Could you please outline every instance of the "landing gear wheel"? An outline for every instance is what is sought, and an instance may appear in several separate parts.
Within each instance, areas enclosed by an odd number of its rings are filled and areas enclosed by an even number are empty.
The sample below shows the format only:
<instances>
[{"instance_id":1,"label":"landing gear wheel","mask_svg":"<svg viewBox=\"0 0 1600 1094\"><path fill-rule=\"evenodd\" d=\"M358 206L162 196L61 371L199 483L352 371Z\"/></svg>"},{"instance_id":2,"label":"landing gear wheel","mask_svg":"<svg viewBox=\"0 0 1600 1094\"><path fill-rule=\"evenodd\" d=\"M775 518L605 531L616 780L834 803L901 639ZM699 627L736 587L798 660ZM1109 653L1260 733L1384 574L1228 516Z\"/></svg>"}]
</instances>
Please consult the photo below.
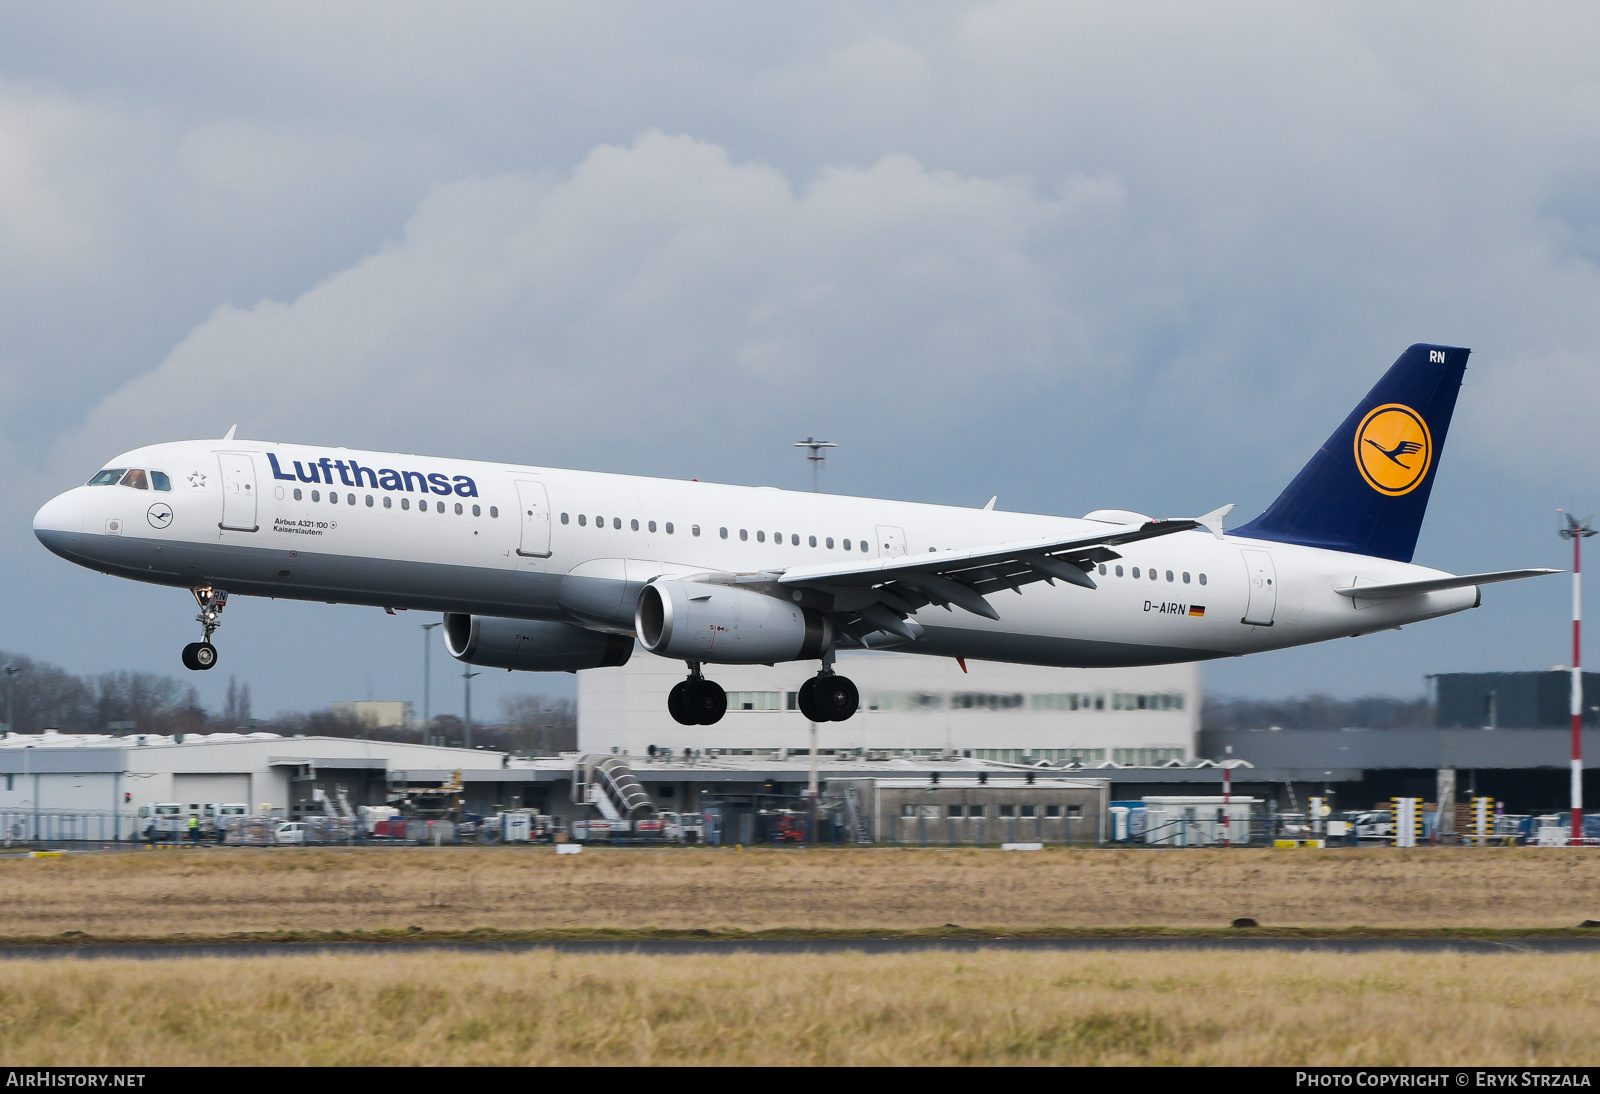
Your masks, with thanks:
<instances>
[{"instance_id":1,"label":"landing gear wheel","mask_svg":"<svg viewBox=\"0 0 1600 1094\"><path fill-rule=\"evenodd\" d=\"M686 681L687 689L688 709L695 719L695 724L712 725L720 721L727 709L727 698L725 690L714 682L702 678Z\"/></svg>"},{"instance_id":2,"label":"landing gear wheel","mask_svg":"<svg viewBox=\"0 0 1600 1094\"><path fill-rule=\"evenodd\" d=\"M195 657L195 652L201 644L200 642L186 644L183 648L181 656L183 665L188 669L198 671L201 667Z\"/></svg>"},{"instance_id":3,"label":"landing gear wheel","mask_svg":"<svg viewBox=\"0 0 1600 1094\"><path fill-rule=\"evenodd\" d=\"M859 703L858 689L850 679L841 676L829 675L813 678L815 688L814 695L817 708L828 721L846 721L856 713Z\"/></svg>"},{"instance_id":4,"label":"landing gear wheel","mask_svg":"<svg viewBox=\"0 0 1600 1094\"><path fill-rule=\"evenodd\" d=\"M694 715L690 710L688 701L689 681L685 680L678 683L670 690L667 703L669 713L676 722L683 725L694 725L698 723Z\"/></svg>"},{"instance_id":5,"label":"landing gear wheel","mask_svg":"<svg viewBox=\"0 0 1600 1094\"><path fill-rule=\"evenodd\" d=\"M196 643L193 658L196 668L202 670L208 670L214 667L219 657L216 648L209 642Z\"/></svg>"},{"instance_id":6,"label":"landing gear wheel","mask_svg":"<svg viewBox=\"0 0 1600 1094\"><path fill-rule=\"evenodd\" d=\"M813 677L806 680L799 686L797 701L799 709L805 718L811 722L823 722L828 720L819 708L816 695L819 678Z\"/></svg>"}]
</instances>

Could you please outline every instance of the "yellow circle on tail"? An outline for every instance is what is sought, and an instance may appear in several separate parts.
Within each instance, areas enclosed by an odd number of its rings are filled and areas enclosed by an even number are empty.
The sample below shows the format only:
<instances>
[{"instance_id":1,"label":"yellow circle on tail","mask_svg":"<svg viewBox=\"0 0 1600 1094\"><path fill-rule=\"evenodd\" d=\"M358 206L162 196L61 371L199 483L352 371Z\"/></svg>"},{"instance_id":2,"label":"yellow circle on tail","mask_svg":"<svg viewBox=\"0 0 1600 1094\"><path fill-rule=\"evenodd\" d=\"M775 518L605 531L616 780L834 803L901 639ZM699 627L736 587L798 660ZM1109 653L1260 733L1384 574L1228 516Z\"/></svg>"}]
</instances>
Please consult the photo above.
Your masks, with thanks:
<instances>
[{"instance_id":1,"label":"yellow circle on tail","mask_svg":"<svg viewBox=\"0 0 1600 1094\"><path fill-rule=\"evenodd\" d=\"M1366 415L1355 433L1355 458L1364 479L1373 489L1390 496L1405 495L1421 483L1431 465L1432 449L1431 436L1423 416L1404 404L1387 404L1376 408Z\"/></svg>"}]
</instances>

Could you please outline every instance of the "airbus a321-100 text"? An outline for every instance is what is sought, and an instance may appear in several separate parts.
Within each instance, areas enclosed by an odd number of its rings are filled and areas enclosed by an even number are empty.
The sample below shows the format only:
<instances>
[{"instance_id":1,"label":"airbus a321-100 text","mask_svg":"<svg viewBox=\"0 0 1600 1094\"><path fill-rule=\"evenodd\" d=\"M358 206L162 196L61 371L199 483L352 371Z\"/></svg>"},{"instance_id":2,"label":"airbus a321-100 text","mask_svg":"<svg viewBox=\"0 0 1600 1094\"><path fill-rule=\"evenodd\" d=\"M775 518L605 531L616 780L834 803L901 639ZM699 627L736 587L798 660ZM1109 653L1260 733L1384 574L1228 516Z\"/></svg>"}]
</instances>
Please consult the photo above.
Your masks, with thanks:
<instances>
[{"instance_id":1,"label":"airbus a321-100 text","mask_svg":"<svg viewBox=\"0 0 1600 1094\"><path fill-rule=\"evenodd\" d=\"M1422 344L1408 348L1264 514L1225 534L1222 509L1191 519L1157 519L1118 509L1069 518L236 439L159 443L126 453L38 510L33 527L42 544L65 559L109 574L193 591L204 638L182 651L189 669L209 669L218 659L212 639L230 596L263 596L442 612L448 650L466 664L539 672L622 665L636 645L687 664L687 678L670 692L670 713L683 724L715 724L726 710L726 694L704 671L711 665L815 660L821 668L799 691L799 707L813 721L845 720L858 709L857 688L832 668L841 648L887 648L931 655L1059 666L1134 666L1233 656L1379 631L1477 606L1484 584L1559 571L1530 569L1457 576L1410 562L1470 351Z\"/></svg>"}]
</instances>

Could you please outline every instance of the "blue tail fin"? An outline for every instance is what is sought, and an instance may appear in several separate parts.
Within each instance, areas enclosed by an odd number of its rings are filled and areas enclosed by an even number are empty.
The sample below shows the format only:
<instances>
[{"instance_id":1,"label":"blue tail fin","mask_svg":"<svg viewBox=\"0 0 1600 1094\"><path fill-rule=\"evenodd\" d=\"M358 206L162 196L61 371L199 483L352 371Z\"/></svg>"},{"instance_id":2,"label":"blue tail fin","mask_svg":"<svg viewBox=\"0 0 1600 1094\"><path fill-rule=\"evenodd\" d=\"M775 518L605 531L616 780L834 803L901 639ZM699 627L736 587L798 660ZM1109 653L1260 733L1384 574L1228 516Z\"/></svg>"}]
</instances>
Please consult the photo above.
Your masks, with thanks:
<instances>
[{"instance_id":1,"label":"blue tail fin","mask_svg":"<svg viewBox=\"0 0 1600 1094\"><path fill-rule=\"evenodd\" d=\"M1408 562L1412 558L1470 350L1416 343L1407 349L1268 509L1253 521L1232 531L1232 535L1340 550Z\"/></svg>"}]
</instances>

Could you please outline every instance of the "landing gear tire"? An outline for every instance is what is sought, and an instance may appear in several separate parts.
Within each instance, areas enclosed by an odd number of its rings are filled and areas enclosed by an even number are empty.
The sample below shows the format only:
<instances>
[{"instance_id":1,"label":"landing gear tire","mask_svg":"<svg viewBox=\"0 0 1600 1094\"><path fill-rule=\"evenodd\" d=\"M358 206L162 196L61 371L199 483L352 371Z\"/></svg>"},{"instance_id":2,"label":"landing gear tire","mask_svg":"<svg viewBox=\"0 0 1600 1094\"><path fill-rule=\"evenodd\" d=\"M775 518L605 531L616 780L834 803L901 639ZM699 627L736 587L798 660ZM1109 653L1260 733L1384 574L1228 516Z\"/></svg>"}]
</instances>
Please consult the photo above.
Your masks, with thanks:
<instances>
[{"instance_id":1,"label":"landing gear tire","mask_svg":"<svg viewBox=\"0 0 1600 1094\"><path fill-rule=\"evenodd\" d=\"M806 680L801 684L798 691L797 704L803 716L810 722L823 722L828 720L819 708L816 695L819 678L813 677Z\"/></svg>"},{"instance_id":2,"label":"landing gear tire","mask_svg":"<svg viewBox=\"0 0 1600 1094\"><path fill-rule=\"evenodd\" d=\"M859 703L858 689L850 679L836 675L815 677L811 682L815 684L814 697L817 708L827 721L846 721L856 713Z\"/></svg>"},{"instance_id":3,"label":"landing gear tire","mask_svg":"<svg viewBox=\"0 0 1600 1094\"><path fill-rule=\"evenodd\" d=\"M209 642L188 643L182 650L182 661L186 668L198 671L211 669L217 662L218 656L216 648Z\"/></svg>"},{"instance_id":4,"label":"landing gear tire","mask_svg":"<svg viewBox=\"0 0 1600 1094\"><path fill-rule=\"evenodd\" d=\"M676 722L683 725L692 725L699 724L690 709L688 701L689 681L685 680L678 683L670 690L667 703L669 713Z\"/></svg>"},{"instance_id":5,"label":"landing gear tire","mask_svg":"<svg viewBox=\"0 0 1600 1094\"><path fill-rule=\"evenodd\" d=\"M713 725L720 721L727 709L727 696L725 690L714 682L702 678L685 681L688 712L694 717L694 724L705 725Z\"/></svg>"}]
</instances>

